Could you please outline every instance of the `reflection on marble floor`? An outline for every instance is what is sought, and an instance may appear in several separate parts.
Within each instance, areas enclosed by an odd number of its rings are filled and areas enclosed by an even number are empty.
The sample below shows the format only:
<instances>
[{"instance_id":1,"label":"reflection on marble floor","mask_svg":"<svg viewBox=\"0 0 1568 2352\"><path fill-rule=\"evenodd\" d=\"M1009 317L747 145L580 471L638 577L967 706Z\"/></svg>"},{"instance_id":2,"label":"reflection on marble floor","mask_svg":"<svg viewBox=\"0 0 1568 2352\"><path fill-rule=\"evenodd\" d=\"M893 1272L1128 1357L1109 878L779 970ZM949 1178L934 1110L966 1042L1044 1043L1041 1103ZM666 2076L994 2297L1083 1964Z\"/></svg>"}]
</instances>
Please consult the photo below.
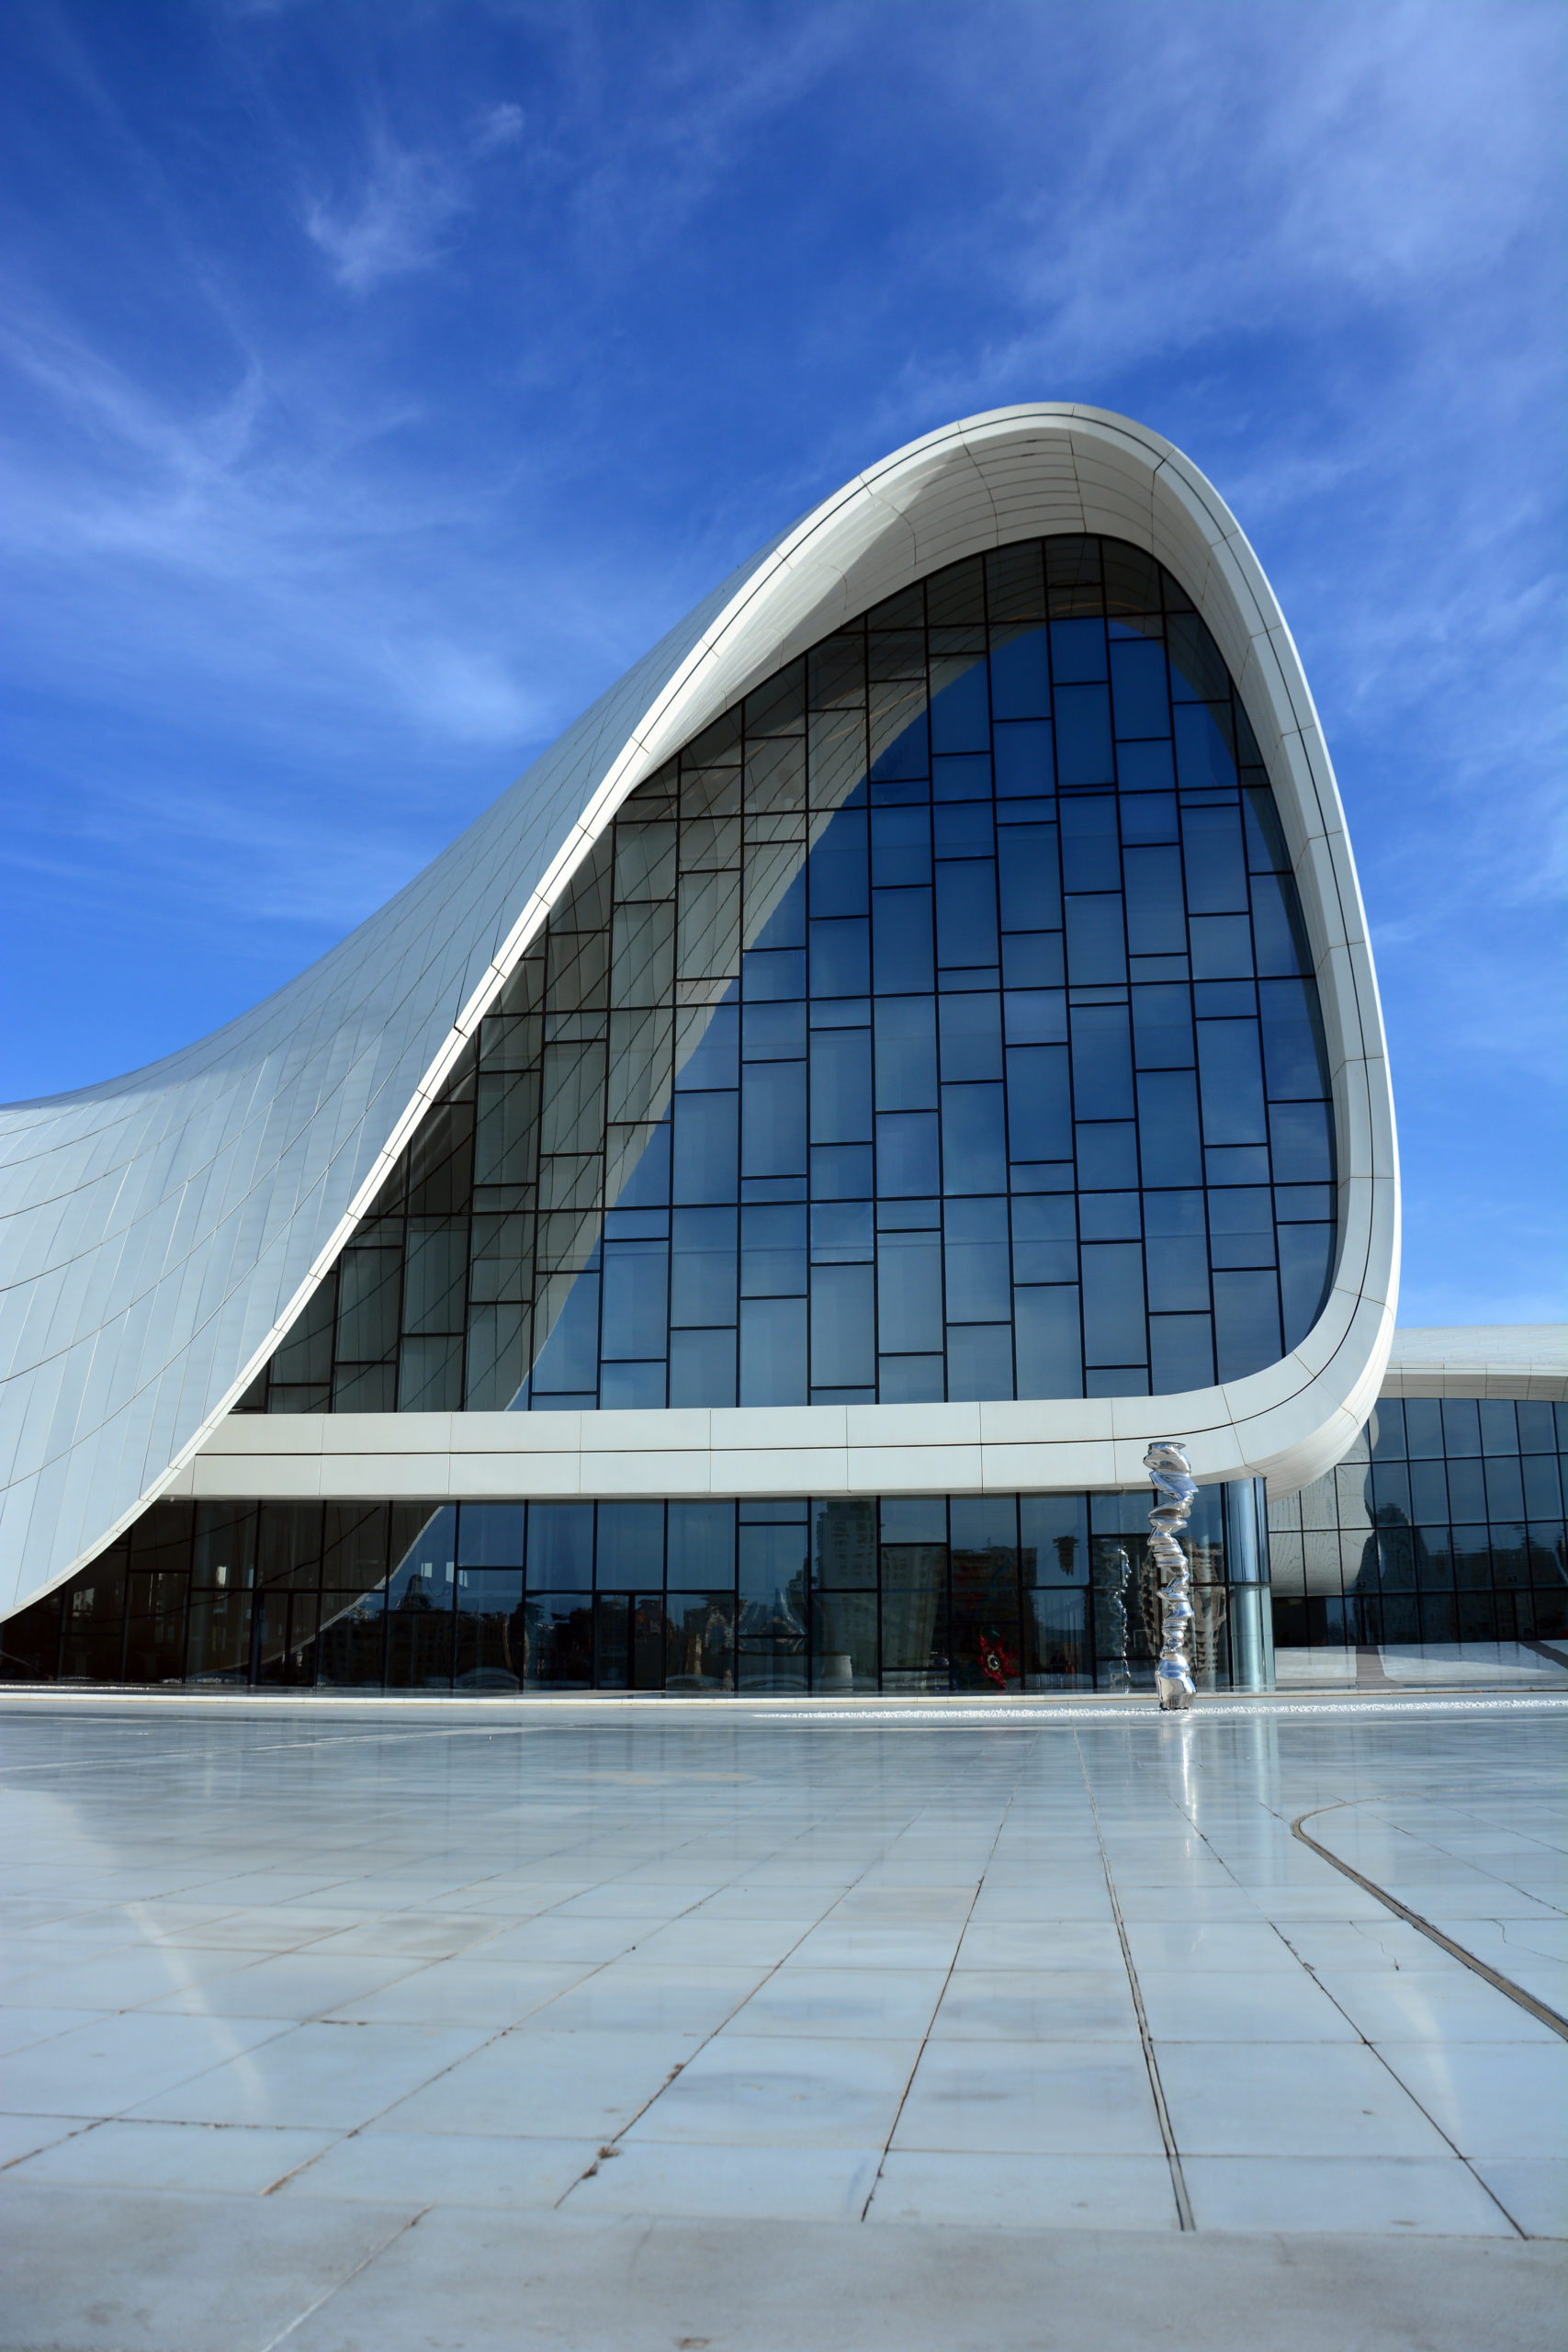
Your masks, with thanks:
<instances>
[{"instance_id":1,"label":"reflection on marble floor","mask_svg":"<svg viewBox=\"0 0 1568 2352\"><path fill-rule=\"evenodd\" d=\"M6 1811L0 2152L6 2184L378 2208L390 2214L446 2206L561 2214L1178 2231L1318 2232L1518 2238L1568 2233L1568 2044L1292 1838L1300 1814L1328 1848L1548 2005L1568 2011L1563 1750L1568 1705L1504 1699L1404 1715L1375 1705L1168 1720L788 1719L732 1707L628 1715L584 1705L542 1717L152 1711L63 1705L0 1713Z\"/></svg>"}]
</instances>

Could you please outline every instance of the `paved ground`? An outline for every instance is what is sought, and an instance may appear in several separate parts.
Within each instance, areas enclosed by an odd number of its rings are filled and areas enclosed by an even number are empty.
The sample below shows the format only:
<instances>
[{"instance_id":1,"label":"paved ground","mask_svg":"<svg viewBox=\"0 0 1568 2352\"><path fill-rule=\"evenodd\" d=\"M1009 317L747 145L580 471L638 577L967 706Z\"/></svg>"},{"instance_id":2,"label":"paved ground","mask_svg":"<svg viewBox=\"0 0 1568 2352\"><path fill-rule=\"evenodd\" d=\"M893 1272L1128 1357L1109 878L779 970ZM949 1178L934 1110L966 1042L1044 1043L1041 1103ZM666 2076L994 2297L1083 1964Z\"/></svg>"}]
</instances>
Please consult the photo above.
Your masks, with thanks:
<instances>
[{"instance_id":1,"label":"paved ground","mask_svg":"<svg viewBox=\"0 0 1568 2352\"><path fill-rule=\"evenodd\" d=\"M104 2352L376 2352L518 2344L794 2352L800 2346L1280 2346L1535 2347L1557 2341L1568 2212L1568 2043L1291 1836L1292 1820L1540 2002L1568 2012L1562 1700L1502 1696L1222 1703L1180 1723L1124 1704L826 1708L813 1719L734 1704L387 1708L56 1701L0 1708L6 1813L0 2209L10 2279L0 2346Z\"/></svg>"}]
</instances>

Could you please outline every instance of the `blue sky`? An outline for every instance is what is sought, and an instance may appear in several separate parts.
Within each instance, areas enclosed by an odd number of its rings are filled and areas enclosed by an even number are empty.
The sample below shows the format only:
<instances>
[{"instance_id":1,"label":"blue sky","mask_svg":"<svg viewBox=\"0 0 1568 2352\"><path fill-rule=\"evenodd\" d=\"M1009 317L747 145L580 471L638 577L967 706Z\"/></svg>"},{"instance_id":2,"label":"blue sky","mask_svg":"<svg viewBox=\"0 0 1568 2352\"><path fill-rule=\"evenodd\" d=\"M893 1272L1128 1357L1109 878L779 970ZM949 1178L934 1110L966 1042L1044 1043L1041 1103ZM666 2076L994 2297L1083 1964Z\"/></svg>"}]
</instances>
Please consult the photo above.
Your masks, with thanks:
<instances>
[{"instance_id":1,"label":"blue sky","mask_svg":"<svg viewBox=\"0 0 1568 2352\"><path fill-rule=\"evenodd\" d=\"M1404 1322L1543 1318L1562 1312L1562 752L1564 68L1568 19L1554 1L1077 0L799 1L12 0L0 19L0 186L6 210L0 503L6 552L0 1097L53 1092L146 1061L218 1023L292 976L428 860L656 636L751 548L869 461L951 418L1022 398L1077 398L1131 413L1173 438L1212 476L1252 537L1297 636L1338 769L1374 933L1401 1116L1407 1213Z\"/></svg>"}]
</instances>

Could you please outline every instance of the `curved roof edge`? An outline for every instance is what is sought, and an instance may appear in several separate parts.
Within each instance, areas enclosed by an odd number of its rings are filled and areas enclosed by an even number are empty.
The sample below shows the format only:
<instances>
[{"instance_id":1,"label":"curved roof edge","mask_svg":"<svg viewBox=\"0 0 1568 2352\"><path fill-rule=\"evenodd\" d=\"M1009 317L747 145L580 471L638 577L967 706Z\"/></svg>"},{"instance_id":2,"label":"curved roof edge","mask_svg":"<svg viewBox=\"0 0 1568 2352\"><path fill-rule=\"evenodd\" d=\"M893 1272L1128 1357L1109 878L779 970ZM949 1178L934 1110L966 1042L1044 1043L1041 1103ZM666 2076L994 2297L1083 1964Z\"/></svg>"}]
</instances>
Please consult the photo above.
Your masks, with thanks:
<instances>
[{"instance_id":1,"label":"curved roof edge","mask_svg":"<svg viewBox=\"0 0 1568 2352\"><path fill-rule=\"evenodd\" d=\"M1407 1327L1398 1328L1380 1393L1385 1397L1470 1397L1568 1402L1568 1324L1536 1324L1517 1326Z\"/></svg>"},{"instance_id":2,"label":"curved roof edge","mask_svg":"<svg viewBox=\"0 0 1568 2352\"><path fill-rule=\"evenodd\" d=\"M853 480L746 564L616 684L423 874L299 980L210 1038L131 1078L0 1115L0 1241L9 1275L0 1307L0 1610L44 1592L93 1555L192 1463L328 1271L479 1021L599 835L635 786L752 685L838 625L937 567L1018 537L1082 530L1129 539L1164 561L1190 594L1225 656L1268 762L1303 901L1328 1038L1339 1148L1339 1256L1324 1314L1298 1349L1262 1373L1187 1396L997 1405L1021 1444L1103 1430L1120 1466L1154 1434L1186 1434L1201 1477L1258 1474L1298 1486L1342 1456L1377 1397L1392 1340L1399 1253L1398 1159L1387 1060L1365 917L1332 767L1294 644L1256 556L1213 486L1168 441L1122 417L1072 404L1042 402L991 412L922 437Z\"/></svg>"}]
</instances>

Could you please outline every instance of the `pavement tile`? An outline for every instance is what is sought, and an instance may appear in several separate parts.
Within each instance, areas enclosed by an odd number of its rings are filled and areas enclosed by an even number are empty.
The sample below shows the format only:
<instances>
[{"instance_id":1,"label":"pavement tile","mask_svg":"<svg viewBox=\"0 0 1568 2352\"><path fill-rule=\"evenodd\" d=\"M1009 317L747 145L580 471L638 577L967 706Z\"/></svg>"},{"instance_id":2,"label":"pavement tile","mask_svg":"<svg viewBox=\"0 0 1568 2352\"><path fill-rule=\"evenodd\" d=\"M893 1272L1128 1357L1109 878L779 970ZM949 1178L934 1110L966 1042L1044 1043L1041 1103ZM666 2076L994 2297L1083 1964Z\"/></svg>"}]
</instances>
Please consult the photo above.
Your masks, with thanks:
<instances>
[{"instance_id":1,"label":"pavement tile","mask_svg":"<svg viewBox=\"0 0 1568 2352\"><path fill-rule=\"evenodd\" d=\"M1462 2155L1480 2160L1561 2157L1568 2154L1568 2046L1554 2036L1550 2046L1533 2041L1420 2042L1393 2038L1378 2044L1380 2055Z\"/></svg>"},{"instance_id":2,"label":"pavement tile","mask_svg":"<svg viewBox=\"0 0 1568 2352\"><path fill-rule=\"evenodd\" d=\"M1510 2223L1468 2166L1455 2157L1184 2157L1184 2172L1200 2231L1383 2233L1511 2237Z\"/></svg>"},{"instance_id":3,"label":"pavement tile","mask_svg":"<svg viewBox=\"0 0 1568 2352\"><path fill-rule=\"evenodd\" d=\"M1527 2237L1568 2238L1568 2157L1522 2158L1475 2159L1472 2167Z\"/></svg>"},{"instance_id":4,"label":"pavement tile","mask_svg":"<svg viewBox=\"0 0 1568 2352\"><path fill-rule=\"evenodd\" d=\"M161 2017L134 2011L91 2017L69 2031L0 2060L0 2110L14 2113L71 2113L97 2119L112 2115L228 2064L251 2064L258 2048L288 2030L275 2019Z\"/></svg>"},{"instance_id":5,"label":"pavement tile","mask_svg":"<svg viewBox=\"0 0 1568 2352\"><path fill-rule=\"evenodd\" d=\"M1184 2161L1189 2155L1443 2156L1452 2153L1439 2132L1371 2050L1359 2044L1264 2042L1209 2043L1156 2042L1160 2076L1179 2150Z\"/></svg>"},{"instance_id":6,"label":"pavement tile","mask_svg":"<svg viewBox=\"0 0 1568 2352\"><path fill-rule=\"evenodd\" d=\"M175 2121L266 2124L306 2129L350 2129L368 2120L471 2052L484 2038L481 2032L456 2029L383 2024L333 2024L318 2021L292 2027L245 2056L211 2066L203 2075L139 2104L138 2117Z\"/></svg>"},{"instance_id":7,"label":"pavement tile","mask_svg":"<svg viewBox=\"0 0 1568 2352\"><path fill-rule=\"evenodd\" d=\"M970 2226L1039 2229L1175 2232L1179 2227L1169 2167L1164 2156L928 2152L893 2148L885 2159L866 2218L869 2222L913 2223L931 2228Z\"/></svg>"},{"instance_id":8,"label":"pavement tile","mask_svg":"<svg viewBox=\"0 0 1568 2352\"><path fill-rule=\"evenodd\" d=\"M631 2129L627 2140L852 2149L886 2145L919 2051L919 2041L746 2035L731 2030L705 2045Z\"/></svg>"},{"instance_id":9,"label":"pavement tile","mask_svg":"<svg viewBox=\"0 0 1568 2352\"><path fill-rule=\"evenodd\" d=\"M374 2129L335 2139L318 2158L294 2173L276 2194L292 2199L388 2202L400 2206L458 2205L552 2209L598 2155L596 2138L554 2139Z\"/></svg>"},{"instance_id":10,"label":"pavement tile","mask_svg":"<svg viewBox=\"0 0 1568 2352\"><path fill-rule=\"evenodd\" d=\"M881 2148L855 2149L658 2143L632 2138L576 2187L562 2210L576 2219L597 2215L674 2217L697 2216L747 2220L859 2222L874 2182Z\"/></svg>"},{"instance_id":11,"label":"pavement tile","mask_svg":"<svg viewBox=\"0 0 1568 2352\"><path fill-rule=\"evenodd\" d=\"M693 2054L691 2036L641 2031L554 2032L526 2026L498 2038L397 2103L387 2102L379 2121L389 2130L432 2133L458 2132L563 2139L592 2138L598 2143L624 2129Z\"/></svg>"},{"instance_id":12,"label":"pavement tile","mask_svg":"<svg viewBox=\"0 0 1568 2352\"><path fill-rule=\"evenodd\" d=\"M898 2150L965 2150L1004 2153L1162 2155L1163 2151L1145 2062L1138 2043L933 2041L926 2045L897 2123L892 2144Z\"/></svg>"},{"instance_id":13,"label":"pavement tile","mask_svg":"<svg viewBox=\"0 0 1568 2352\"><path fill-rule=\"evenodd\" d=\"M246 2194L262 2194L331 2143L330 2132L236 2126L108 2120L49 2147L17 2167L17 2179L64 2185Z\"/></svg>"}]
</instances>

